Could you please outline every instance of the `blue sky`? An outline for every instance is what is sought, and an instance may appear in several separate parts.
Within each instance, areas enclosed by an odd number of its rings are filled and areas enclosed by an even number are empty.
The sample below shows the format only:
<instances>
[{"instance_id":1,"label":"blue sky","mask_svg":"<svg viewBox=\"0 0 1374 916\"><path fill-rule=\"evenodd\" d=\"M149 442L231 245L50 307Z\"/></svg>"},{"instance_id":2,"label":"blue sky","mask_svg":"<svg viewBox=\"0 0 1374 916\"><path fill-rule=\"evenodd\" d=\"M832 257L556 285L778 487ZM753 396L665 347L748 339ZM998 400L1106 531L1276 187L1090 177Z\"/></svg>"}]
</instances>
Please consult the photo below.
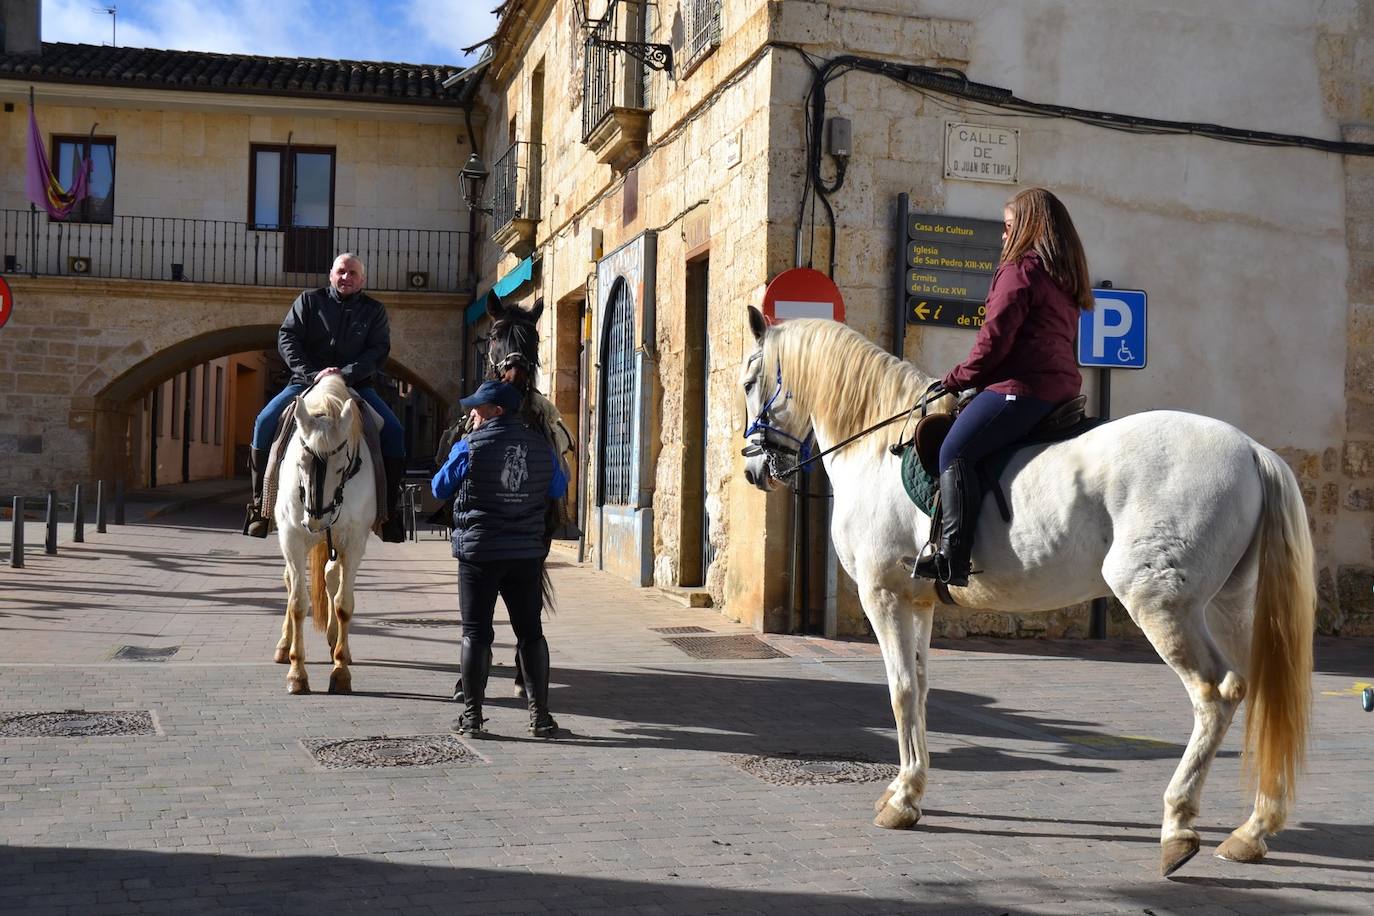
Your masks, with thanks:
<instances>
[{"instance_id":1,"label":"blue sky","mask_svg":"<svg viewBox=\"0 0 1374 916\"><path fill-rule=\"evenodd\" d=\"M491 11L501 0L346 0L337 3L318 0L42 0L42 40L102 44L111 43L111 17L98 8L117 5L116 35L119 46L257 54L264 55L462 65L474 62L476 55L464 58L460 49L492 34L496 21Z\"/></svg>"}]
</instances>

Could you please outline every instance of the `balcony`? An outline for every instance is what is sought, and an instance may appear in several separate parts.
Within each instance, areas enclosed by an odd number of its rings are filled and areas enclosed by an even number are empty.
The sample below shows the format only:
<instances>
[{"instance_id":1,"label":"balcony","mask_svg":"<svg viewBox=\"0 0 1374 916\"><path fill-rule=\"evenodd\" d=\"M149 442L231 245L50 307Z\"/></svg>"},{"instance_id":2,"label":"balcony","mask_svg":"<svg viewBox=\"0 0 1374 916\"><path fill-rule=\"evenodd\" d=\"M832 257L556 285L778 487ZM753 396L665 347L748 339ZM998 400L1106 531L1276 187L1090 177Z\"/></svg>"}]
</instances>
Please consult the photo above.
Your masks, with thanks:
<instances>
[{"instance_id":1,"label":"balcony","mask_svg":"<svg viewBox=\"0 0 1374 916\"><path fill-rule=\"evenodd\" d=\"M643 5L636 3L622 3L612 0L602 18L593 25L585 44L585 56L583 104L583 141L603 163L622 173L642 157L647 144L649 112L646 106L648 66L616 47L617 43L645 41L645 19Z\"/></svg>"},{"instance_id":2,"label":"balcony","mask_svg":"<svg viewBox=\"0 0 1374 916\"><path fill-rule=\"evenodd\" d=\"M471 288L467 261L468 235L467 231L353 227L270 229L239 222L158 217L116 216L112 223L64 223L27 210L0 210L0 252L5 273L242 285L298 287L323 284L335 254L349 250L361 257L366 267L368 288L375 291L462 292Z\"/></svg>"},{"instance_id":3,"label":"balcony","mask_svg":"<svg viewBox=\"0 0 1374 916\"><path fill-rule=\"evenodd\" d=\"M542 155L542 145L526 141L516 141L497 161L493 170L493 240L506 251L522 258L528 256L534 248L536 229L540 216L540 171Z\"/></svg>"}]
</instances>

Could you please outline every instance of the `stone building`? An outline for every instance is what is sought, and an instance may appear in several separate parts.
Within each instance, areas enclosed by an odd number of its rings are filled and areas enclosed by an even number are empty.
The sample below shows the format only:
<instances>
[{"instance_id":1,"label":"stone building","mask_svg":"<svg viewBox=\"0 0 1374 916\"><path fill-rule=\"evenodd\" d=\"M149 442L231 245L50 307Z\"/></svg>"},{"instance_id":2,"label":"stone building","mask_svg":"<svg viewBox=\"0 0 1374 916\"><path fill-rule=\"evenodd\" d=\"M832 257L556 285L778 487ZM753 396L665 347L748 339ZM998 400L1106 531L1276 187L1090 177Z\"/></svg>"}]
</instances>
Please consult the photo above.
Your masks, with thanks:
<instances>
[{"instance_id":1,"label":"stone building","mask_svg":"<svg viewBox=\"0 0 1374 916\"><path fill-rule=\"evenodd\" d=\"M473 283L468 211L459 200L455 175L469 153L468 100L441 85L458 67L260 57L39 42L38 0L5 0L0 71L0 247L15 306L0 338L0 493L32 496L76 483L120 478L133 485L231 473L243 467L234 457L261 402L270 368L245 355L276 349L276 330L300 289L324 285L335 252L354 250L367 264L369 290L387 305L394 335L388 374L398 383L417 458L428 463L439 427L459 392L461 326ZM32 209L24 191L31 98L43 144L61 180L70 181L76 160L93 159L92 195L64 221ZM183 413L192 420L194 443L170 440ZM222 414L218 445L213 424L215 403Z\"/></svg>"},{"instance_id":2,"label":"stone building","mask_svg":"<svg viewBox=\"0 0 1374 916\"><path fill-rule=\"evenodd\" d=\"M1366 143L1374 139L1374 10L1357 0L1268 4L1155 0L1082 4L1059 0L857 0L841 3L800 0L509 0L475 79L486 116L477 151L491 165L479 290L494 286L528 307L543 301L544 381L580 439L581 522L589 561L643 585L705 591L726 614L767 631L814 627L845 634L863 628L854 591L823 548L795 550L800 513L787 493L758 493L741 480L739 364L751 345L743 315L777 273L800 263L829 269L829 207L834 210L834 277L846 299L848 324L938 375L968 351L970 330L906 320L898 195L914 213L995 221L1017 187L1047 185L1066 201L1086 242L1094 278L1148 293L1149 359L1143 371L1114 371L1110 406L1114 416L1162 406L1197 411L1227 420L1283 454L1301 477L1316 536L1324 631L1374 633L1374 160ZM936 624L946 633L1083 633L1086 613L1080 607L1043 618L942 610ZM813 171L829 193L802 206L804 185ZM808 156L808 118L815 113L822 150ZM1085 370L1086 393L1098 392L1097 370ZM824 110L812 91L824 66ZM991 173L967 158L988 154Z\"/></svg>"}]
</instances>

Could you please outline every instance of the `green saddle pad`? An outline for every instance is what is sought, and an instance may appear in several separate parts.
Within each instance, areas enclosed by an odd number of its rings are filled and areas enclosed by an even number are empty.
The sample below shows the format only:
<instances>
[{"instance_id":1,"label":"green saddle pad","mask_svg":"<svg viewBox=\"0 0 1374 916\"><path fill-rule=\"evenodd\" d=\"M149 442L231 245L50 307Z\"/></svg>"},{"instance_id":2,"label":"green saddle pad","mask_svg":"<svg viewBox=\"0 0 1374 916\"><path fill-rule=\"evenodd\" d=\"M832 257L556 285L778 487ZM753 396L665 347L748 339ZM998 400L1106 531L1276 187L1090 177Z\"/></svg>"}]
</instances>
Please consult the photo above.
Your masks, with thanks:
<instances>
[{"instance_id":1,"label":"green saddle pad","mask_svg":"<svg viewBox=\"0 0 1374 916\"><path fill-rule=\"evenodd\" d=\"M918 457L914 446L909 445L903 450L901 465L902 484L907 494L914 504L929 517L932 513L936 496L939 490L938 481L925 470Z\"/></svg>"}]
</instances>

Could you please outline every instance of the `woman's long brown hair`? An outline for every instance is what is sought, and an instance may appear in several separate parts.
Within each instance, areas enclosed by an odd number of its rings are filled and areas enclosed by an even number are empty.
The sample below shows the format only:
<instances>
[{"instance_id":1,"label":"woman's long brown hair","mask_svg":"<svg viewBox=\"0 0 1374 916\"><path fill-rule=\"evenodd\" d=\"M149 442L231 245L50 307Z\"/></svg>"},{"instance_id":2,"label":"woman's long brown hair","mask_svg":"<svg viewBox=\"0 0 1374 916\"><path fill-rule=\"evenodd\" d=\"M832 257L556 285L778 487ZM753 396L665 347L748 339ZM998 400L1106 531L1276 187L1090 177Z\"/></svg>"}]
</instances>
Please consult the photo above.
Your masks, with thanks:
<instances>
[{"instance_id":1,"label":"woman's long brown hair","mask_svg":"<svg viewBox=\"0 0 1374 916\"><path fill-rule=\"evenodd\" d=\"M1055 282L1085 311L1093 308L1092 287L1083 246L1067 210L1055 195L1043 188L1030 188L1017 193L1006 205L1011 210L1014 226L1004 243L1001 262L1018 261L1027 251L1034 250Z\"/></svg>"}]
</instances>

